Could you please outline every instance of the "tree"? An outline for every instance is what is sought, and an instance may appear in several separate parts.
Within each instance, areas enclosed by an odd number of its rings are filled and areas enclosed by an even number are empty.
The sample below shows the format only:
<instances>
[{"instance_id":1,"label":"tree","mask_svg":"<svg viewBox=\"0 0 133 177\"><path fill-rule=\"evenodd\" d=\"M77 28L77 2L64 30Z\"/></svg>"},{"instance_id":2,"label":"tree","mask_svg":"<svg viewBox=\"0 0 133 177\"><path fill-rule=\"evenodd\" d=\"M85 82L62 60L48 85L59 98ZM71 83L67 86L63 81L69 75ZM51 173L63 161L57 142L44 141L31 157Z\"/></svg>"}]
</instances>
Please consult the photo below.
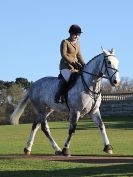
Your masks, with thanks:
<instances>
[{"instance_id":1,"label":"tree","mask_svg":"<svg viewBox=\"0 0 133 177\"><path fill-rule=\"evenodd\" d=\"M11 82L5 81L0 80L0 90L10 88L12 85L13 84L15 83L12 81Z\"/></svg>"},{"instance_id":2,"label":"tree","mask_svg":"<svg viewBox=\"0 0 133 177\"><path fill-rule=\"evenodd\" d=\"M102 87L102 93L108 93L106 94L111 93L129 93L133 92L133 79L131 79L127 77L121 77L121 81L119 86L117 87L112 87L109 82L110 81L107 81L103 80Z\"/></svg>"},{"instance_id":3,"label":"tree","mask_svg":"<svg viewBox=\"0 0 133 177\"><path fill-rule=\"evenodd\" d=\"M121 80L121 82L119 86L117 87L116 88L116 92L119 93L132 93L133 91L133 79L131 79L127 77L122 77Z\"/></svg>"},{"instance_id":4,"label":"tree","mask_svg":"<svg viewBox=\"0 0 133 177\"><path fill-rule=\"evenodd\" d=\"M19 77L18 79L17 77L15 83L26 89L30 87L31 83L25 78Z\"/></svg>"}]
</instances>

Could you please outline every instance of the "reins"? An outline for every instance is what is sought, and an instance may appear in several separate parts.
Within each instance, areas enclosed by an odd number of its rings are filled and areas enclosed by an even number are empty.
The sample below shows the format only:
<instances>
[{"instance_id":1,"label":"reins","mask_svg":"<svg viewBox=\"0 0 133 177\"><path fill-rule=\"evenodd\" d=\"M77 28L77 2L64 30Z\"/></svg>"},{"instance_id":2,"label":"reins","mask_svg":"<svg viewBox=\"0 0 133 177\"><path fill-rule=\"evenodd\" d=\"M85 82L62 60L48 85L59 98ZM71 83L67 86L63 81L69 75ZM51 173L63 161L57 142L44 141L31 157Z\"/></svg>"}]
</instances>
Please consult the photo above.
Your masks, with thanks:
<instances>
[{"instance_id":1,"label":"reins","mask_svg":"<svg viewBox=\"0 0 133 177\"><path fill-rule=\"evenodd\" d=\"M99 95L101 92L101 91L96 92L91 90L88 86L83 76L83 74L81 74L82 84L83 82L84 87L86 87L88 91L92 93L93 94ZM83 72L87 74L93 75L88 72L81 71Z\"/></svg>"}]
</instances>

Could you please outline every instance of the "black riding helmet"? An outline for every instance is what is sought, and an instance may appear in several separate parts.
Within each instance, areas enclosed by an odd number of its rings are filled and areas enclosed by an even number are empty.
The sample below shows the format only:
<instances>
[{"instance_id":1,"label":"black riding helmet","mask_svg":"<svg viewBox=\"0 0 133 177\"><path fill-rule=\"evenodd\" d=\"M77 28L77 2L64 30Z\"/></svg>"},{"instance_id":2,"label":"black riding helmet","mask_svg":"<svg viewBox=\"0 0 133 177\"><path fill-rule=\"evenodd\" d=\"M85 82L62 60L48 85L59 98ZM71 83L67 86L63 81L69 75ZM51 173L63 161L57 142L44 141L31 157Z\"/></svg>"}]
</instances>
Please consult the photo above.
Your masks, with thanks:
<instances>
[{"instance_id":1,"label":"black riding helmet","mask_svg":"<svg viewBox=\"0 0 133 177\"><path fill-rule=\"evenodd\" d=\"M82 33L81 28L79 25L73 24L75 25L71 25L69 29L69 33L72 34Z\"/></svg>"}]
</instances>

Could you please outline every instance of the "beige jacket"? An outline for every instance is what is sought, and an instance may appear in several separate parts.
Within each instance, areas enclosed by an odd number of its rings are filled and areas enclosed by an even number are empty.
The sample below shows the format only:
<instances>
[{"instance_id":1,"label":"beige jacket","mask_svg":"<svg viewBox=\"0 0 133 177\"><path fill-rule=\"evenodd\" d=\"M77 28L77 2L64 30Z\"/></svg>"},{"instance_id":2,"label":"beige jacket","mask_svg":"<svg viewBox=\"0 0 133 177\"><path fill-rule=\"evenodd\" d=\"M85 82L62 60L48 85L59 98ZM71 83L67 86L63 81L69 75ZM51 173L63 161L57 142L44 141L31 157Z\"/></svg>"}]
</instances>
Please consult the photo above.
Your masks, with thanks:
<instances>
[{"instance_id":1,"label":"beige jacket","mask_svg":"<svg viewBox=\"0 0 133 177\"><path fill-rule=\"evenodd\" d=\"M74 67L70 64L73 63L77 62L80 63L82 65L86 64L85 63L82 56L80 52L80 46L78 42L74 44L73 44L69 38L67 39L66 39L61 42L60 48L61 58L62 56L60 63L60 70L65 69L75 70L74 69Z\"/></svg>"}]
</instances>

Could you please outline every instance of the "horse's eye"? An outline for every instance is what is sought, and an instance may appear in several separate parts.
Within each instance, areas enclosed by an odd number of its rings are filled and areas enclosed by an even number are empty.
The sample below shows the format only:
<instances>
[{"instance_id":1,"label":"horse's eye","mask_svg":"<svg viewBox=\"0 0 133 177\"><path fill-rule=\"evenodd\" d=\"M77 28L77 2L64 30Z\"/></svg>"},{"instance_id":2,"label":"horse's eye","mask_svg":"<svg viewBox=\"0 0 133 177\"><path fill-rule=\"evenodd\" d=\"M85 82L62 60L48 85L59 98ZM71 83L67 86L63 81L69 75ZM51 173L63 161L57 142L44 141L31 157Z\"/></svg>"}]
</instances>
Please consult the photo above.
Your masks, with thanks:
<instances>
[{"instance_id":1,"label":"horse's eye","mask_svg":"<svg viewBox=\"0 0 133 177\"><path fill-rule=\"evenodd\" d=\"M108 61L108 64L111 65L111 61Z\"/></svg>"}]
</instances>

